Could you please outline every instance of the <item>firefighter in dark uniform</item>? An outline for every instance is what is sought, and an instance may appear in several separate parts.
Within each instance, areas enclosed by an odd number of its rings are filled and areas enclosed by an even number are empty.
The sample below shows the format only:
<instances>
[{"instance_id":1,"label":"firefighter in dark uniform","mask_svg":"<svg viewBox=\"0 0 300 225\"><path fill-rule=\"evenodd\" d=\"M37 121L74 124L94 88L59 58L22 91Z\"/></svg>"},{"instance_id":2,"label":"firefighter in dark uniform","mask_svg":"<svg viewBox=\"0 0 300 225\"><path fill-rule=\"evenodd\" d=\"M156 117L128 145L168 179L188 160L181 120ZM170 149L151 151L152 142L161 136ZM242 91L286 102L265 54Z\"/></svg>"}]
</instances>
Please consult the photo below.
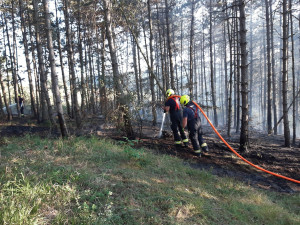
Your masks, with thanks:
<instances>
[{"instance_id":1,"label":"firefighter in dark uniform","mask_svg":"<svg viewBox=\"0 0 300 225\"><path fill-rule=\"evenodd\" d=\"M185 146L189 145L188 144L188 140L181 125L182 121L182 111L179 100L179 97L173 95L175 94L174 90L170 89L168 89L166 93L167 99L165 103L164 112L165 113L169 112L170 116L171 124L171 128L173 132L175 143L175 145L179 147L180 146L182 145L182 141Z\"/></svg>"},{"instance_id":2,"label":"firefighter in dark uniform","mask_svg":"<svg viewBox=\"0 0 300 225\"><path fill-rule=\"evenodd\" d=\"M182 126L184 129L187 125L187 127L189 131L189 137L191 141L194 151L195 155L200 156L201 156L201 148L204 152L208 152L208 147L203 138L203 135L201 125L201 121L198 108L197 107L191 100L190 102L190 97L187 95L183 95L180 99L180 103L186 107L183 110L183 115Z\"/></svg>"}]
</instances>

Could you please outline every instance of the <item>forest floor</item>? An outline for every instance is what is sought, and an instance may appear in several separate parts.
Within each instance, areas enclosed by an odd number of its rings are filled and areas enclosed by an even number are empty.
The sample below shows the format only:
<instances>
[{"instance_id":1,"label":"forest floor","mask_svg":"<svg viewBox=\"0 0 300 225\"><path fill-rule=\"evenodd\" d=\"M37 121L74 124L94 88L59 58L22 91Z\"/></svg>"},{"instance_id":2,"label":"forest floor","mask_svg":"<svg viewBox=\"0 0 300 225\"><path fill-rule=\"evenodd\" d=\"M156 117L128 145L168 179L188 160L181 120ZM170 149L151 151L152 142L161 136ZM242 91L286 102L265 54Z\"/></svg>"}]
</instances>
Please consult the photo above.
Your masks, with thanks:
<instances>
[{"instance_id":1,"label":"forest floor","mask_svg":"<svg viewBox=\"0 0 300 225\"><path fill-rule=\"evenodd\" d=\"M135 127L137 137L135 141L129 141L135 148L144 148L154 150L155 154L167 154L184 159L187 164L196 169L208 170L213 174L221 177L225 176L240 180L247 184L257 188L281 192L290 193L300 192L300 185L274 176L258 170L244 162L229 150L213 131L210 126L204 125L203 127L204 137L209 147L209 152L203 154L200 158L192 155L192 146L177 148L174 145L172 134L167 126L163 134L162 138L158 138L159 127L154 127L144 122L143 126ZM284 136L266 135L259 131L251 130L249 135L250 139L250 147L248 153L242 153L241 155L254 164L263 168L281 175L295 179L300 181L300 148L296 147L288 148L284 147ZM55 129L49 129L49 126L34 124L36 123L27 117L19 119L14 118L13 122L0 122L0 138L12 136L21 136L27 134L34 134L43 137L48 137L59 136L59 132ZM113 139L117 141L128 141L121 133L102 119L103 118L87 118L81 131L75 130L70 132L75 135L97 135L100 137ZM218 128L218 130L227 142L236 150L238 150L239 144L239 135L233 133L231 137L228 137L224 128ZM297 142L299 146L299 140Z\"/></svg>"}]
</instances>

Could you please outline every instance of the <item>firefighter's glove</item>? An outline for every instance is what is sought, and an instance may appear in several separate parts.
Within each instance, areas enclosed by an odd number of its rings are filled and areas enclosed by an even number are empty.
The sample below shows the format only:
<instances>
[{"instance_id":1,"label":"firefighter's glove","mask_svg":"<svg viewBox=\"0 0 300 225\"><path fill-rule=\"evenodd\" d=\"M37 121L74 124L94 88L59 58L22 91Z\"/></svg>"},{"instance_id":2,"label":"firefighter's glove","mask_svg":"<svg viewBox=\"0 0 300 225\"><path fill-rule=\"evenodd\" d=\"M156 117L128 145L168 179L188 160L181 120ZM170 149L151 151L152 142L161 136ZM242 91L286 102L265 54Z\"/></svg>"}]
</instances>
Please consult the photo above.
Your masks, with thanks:
<instances>
[{"instance_id":1,"label":"firefighter's glove","mask_svg":"<svg viewBox=\"0 0 300 225\"><path fill-rule=\"evenodd\" d=\"M167 112L165 108L164 111L165 114Z\"/></svg>"}]
</instances>

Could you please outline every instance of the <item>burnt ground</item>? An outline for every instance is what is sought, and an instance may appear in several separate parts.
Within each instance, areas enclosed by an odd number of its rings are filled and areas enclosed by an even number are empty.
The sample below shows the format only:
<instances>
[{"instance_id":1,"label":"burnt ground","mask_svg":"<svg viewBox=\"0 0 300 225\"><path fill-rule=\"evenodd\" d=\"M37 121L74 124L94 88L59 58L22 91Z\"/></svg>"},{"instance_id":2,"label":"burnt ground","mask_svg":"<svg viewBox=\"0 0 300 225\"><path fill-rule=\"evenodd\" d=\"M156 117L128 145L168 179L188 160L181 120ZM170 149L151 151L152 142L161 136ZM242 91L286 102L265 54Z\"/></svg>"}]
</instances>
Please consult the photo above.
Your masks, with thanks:
<instances>
[{"instance_id":1,"label":"burnt ground","mask_svg":"<svg viewBox=\"0 0 300 225\"><path fill-rule=\"evenodd\" d=\"M145 148L155 152L155 154L166 154L184 159L187 164L196 169L208 170L214 174L221 177L227 176L241 181L248 185L262 189L288 193L293 193L300 192L300 184L295 183L260 171L244 162L229 150L208 125L203 126L204 137L209 147L209 152L204 154L200 158L192 155L192 146L186 147L175 148L172 135L169 129L163 132L162 138L158 138L159 128L144 124L135 129L138 141L134 142L136 148ZM252 130L249 136L251 145L247 153L241 153L241 155L254 164L259 166L265 169L296 180L300 180L300 147L295 147L288 148L284 147L284 136L265 135L261 132ZM47 126L42 124L36 125L28 118L14 119L13 123L8 124L4 122L0 123L0 137L5 136L20 136L27 133L40 135L42 137L54 137L59 136L59 132L55 129L51 129ZM124 135L108 124L103 119L97 118L87 118L81 131L74 130L70 132L75 135L88 135L95 134L101 137L110 138L119 141L124 140ZM239 135L233 133L231 137L227 137L225 129L218 128L218 130L227 142L236 150L238 150L239 144ZM299 139L297 143L299 145Z\"/></svg>"}]
</instances>

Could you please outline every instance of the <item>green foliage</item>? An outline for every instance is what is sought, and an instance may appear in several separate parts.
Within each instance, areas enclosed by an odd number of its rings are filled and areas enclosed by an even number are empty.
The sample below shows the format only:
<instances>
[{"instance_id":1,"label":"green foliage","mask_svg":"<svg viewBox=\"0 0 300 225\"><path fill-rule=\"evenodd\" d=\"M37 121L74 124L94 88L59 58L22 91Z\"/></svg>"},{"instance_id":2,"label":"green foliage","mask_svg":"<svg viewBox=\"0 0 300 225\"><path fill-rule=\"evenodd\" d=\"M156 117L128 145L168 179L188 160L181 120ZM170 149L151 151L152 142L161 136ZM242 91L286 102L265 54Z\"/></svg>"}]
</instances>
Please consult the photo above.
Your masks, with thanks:
<instances>
[{"instance_id":1,"label":"green foliage","mask_svg":"<svg viewBox=\"0 0 300 225\"><path fill-rule=\"evenodd\" d=\"M180 159L165 155L156 155L146 149L134 149L135 140L125 140L116 144L106 139L80 137L76 138L51 140L29 135L21 138L11 138L1 139L6 143L0 146L1 157L0 172L0 224L296 224L300 223L299 208L300 194L281 194L274 192L267 192L254 189L233 179L216 177L208 171L202 171L194 169Z\"/></svg>"}]
</instances>

